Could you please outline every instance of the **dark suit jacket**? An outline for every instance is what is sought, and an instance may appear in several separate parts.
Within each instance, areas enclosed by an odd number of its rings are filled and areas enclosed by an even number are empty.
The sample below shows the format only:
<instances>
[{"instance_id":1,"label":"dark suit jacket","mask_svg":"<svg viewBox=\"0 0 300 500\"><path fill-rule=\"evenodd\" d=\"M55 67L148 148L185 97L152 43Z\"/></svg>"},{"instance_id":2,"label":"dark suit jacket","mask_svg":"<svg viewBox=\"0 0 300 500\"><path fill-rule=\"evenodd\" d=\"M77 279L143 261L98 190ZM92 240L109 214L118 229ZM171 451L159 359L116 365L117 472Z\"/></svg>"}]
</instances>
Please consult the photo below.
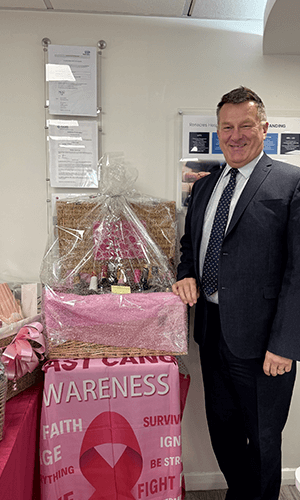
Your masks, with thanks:
<instances>
[{"instance_id":1,"label":"dark suit jacket","mask_svg":"<svg viewBox=\"0 0 300 500\"><path fill-rule=\"evenodd\" d=\"M264 356L266 350L288 358L300 360L300 167L273 160L264 154L256 166L245 187L236 206L222 245L219 268L219 303L222 332L229 348L233 354L241 358L250 358ZM199 253L205 209L214 187L222 171L218 169L194 184L186 218L185 233L181 240L181 261L178 268L178 280L188 277L195 277L201 290L199 275ZM206 303L201 292L196 308L194 333L196 341L201 344L206 335Z\"/></svg>"}]
</instances>

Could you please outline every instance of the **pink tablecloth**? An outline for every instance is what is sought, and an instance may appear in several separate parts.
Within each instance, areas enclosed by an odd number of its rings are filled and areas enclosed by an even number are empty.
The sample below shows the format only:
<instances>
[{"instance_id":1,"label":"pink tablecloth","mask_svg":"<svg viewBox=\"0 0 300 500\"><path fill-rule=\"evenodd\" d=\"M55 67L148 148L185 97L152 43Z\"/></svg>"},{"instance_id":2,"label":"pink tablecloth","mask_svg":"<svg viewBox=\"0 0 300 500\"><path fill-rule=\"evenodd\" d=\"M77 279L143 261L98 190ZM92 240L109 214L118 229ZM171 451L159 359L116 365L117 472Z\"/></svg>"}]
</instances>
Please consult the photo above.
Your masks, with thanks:
<instances>
[{"instance_id":1,"label":"pink tablecloth","mask_svg":"<svg viewBox=\"0 0 300 500\"><path fill-rule=\"evenodd\" d=\"M0 496L1 500L31 500L39 498L39 486L38 467L38 452L37 448L38 442L38 423L40 415L40 406L42 391L42 386L31 387L9 400L6 404L4 435L3 439L0 443Z\"/></svg>"},{"instance_id":2,"label":"pink tablecloth","mask_svg":"<svg viewBox=\"0 0 300 500\"><path fill-rule=\"evenodd\" d=\"M45 366L45 380L41 424L40 447L42 500L66 499L72 500L150 500L181 499L182 480L181 446L181 413L179 371L175 358L168 356L151 357L72 360L56 360L47 362Z\"/></svg>"}]
</instances>

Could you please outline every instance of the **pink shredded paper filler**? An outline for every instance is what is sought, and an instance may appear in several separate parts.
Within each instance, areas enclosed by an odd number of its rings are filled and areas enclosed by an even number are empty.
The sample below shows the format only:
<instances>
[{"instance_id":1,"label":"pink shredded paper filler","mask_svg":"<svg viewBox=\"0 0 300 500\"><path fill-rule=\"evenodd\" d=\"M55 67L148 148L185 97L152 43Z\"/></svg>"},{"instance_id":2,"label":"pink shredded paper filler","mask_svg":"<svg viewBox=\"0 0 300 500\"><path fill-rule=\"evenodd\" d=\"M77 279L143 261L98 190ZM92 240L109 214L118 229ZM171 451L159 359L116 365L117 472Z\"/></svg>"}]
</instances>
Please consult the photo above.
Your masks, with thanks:
<instances>
[{"instance_id":1,"label":"pink shredded paper filler","mask_svg":"<svg viewBox=\"0 0 300 500\"><path fill-rule=\"evenodd\" d=\"M44 291L43 302L43 310L47 334L50 338L58 343L68 340L76 340L84 342L90 342L112 346L135 347L181 353L187 353L187 314L186 307L177 296L170 292L165 292L118 295L119 294L110 294L83 296L65 293L58 293L46 287Z\"/></svg>"}]
</instances>

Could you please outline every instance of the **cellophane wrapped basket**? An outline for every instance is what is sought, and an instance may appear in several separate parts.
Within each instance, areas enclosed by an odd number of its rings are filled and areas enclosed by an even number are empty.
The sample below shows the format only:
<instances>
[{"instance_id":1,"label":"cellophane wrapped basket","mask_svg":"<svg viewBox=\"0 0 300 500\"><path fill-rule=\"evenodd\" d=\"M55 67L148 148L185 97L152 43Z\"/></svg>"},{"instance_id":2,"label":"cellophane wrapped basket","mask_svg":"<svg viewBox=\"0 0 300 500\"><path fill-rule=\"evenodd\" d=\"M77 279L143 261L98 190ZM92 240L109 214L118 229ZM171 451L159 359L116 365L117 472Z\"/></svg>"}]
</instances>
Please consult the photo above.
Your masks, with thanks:
<instances>
[{"instance_id":1,"label":"cellophane wrapped basket","mask_svg":"<svg viewBox=\"0 0 300 500\"><path fill-rule=\"evenodd\" d=\"M101 186L98 196L73 198L57 202L57 229L55 239L50 242L42 263L41 278L43 286L42 312L49 345L49 357L65 357L78 358L87 357L138 356L154 354L187 354L187 329L186 308L170 290L175 278L176 244L176 211L175 202L166 201L139 194L132 188L138 173L128 168L111 156L106 156L101 165Z\"/></svg>"}]
</instances>

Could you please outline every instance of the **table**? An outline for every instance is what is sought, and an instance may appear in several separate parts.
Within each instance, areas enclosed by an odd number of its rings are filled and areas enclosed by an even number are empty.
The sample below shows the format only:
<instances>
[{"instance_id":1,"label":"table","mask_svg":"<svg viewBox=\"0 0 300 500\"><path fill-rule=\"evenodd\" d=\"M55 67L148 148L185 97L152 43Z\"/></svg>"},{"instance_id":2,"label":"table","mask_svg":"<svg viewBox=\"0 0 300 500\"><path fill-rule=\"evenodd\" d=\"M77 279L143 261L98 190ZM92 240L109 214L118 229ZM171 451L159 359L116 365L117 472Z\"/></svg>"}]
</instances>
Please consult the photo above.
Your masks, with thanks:
<instances>
[{"instance_id":1,"label":"table","mask_svg":"<svg viewBox=\"0 0 300 500\"><path fill-rule=\"evenodd\" d=\"M0 445L0 494L1 500L31 500L39 498L38 451L38 446L39 422L42 392L42 384L31 387L9 400L6 404L4 430L4 435Z\"/></svg>"},{"instance_id":2,"label":"table","mask_svg":"<svg viewBox=\"0 0 300 500\"><path fill-rule=\"evenodd\" d=\"M176 360L173 356L147 356L140 357L64 360L50 360L44 366L45 376L40 438L41 500L145 500L181 499L181 413L179 372Z\"/></svg>"}]
</instances>

